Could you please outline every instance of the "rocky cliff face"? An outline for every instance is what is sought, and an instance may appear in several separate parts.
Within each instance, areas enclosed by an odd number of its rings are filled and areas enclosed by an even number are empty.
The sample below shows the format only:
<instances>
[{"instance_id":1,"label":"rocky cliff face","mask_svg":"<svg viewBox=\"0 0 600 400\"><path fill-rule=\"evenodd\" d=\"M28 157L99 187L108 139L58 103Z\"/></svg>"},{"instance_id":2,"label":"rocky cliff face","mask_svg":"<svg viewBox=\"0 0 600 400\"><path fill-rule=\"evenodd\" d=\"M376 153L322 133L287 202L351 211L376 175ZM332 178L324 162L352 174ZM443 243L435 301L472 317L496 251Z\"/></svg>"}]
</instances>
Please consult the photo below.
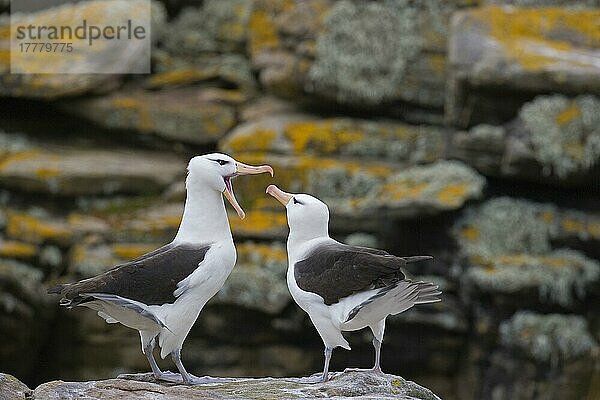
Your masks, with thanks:
<instances>
[{"instance_id":1,"label":"rocky cliff face","mask_svg":"<svg viewBox=\"0 0 600 400\"><path fill-rule=\"evenodd\" d=\"M220 150L248 163L271 163L277 172L273 180L263 176L235 181L236 192L248 215L242 222L233 213L230 219L238 250L238 264L223 290L207 305L185 344L184 355L191 372L227 376L299 376L321 368L321 342L305 315L293 303L285 286L287 224L281 208L263 192L271 182L289 190L312 192L332 206L332 236L350 243L384 248L395 254L433 254L434 261L410 267L408 274L440 283L444 302L414 309L389 320L382 356L383 369L414 379L447 399L590 399L598 397L600 250L600 83L597 1L525 0L379 1L335 0L167 0L153 3L153 74L137 76L9 75L7 3L0 1L0 154L0 368L33 386L49 380L94 380L148 369L136 333L119 326L110 326L86 310L61 311L44 290L52 284L91 276L171 241L181 217L186 161L194 154ZM198 390L116 381L80 384L51 382L35 390L117 392L199 395ZM354 351L336 351L331 363L335 369L372 364L370 337L360 332L347 335ZM324 386L301 395L348 395ZM252 381L233 385L264 385L276 391L280 381ZM394 384L386 381L384 396L397 394ZM82 15L90 11L84 3L72 6Z\"/></svg>"}]
</instances>

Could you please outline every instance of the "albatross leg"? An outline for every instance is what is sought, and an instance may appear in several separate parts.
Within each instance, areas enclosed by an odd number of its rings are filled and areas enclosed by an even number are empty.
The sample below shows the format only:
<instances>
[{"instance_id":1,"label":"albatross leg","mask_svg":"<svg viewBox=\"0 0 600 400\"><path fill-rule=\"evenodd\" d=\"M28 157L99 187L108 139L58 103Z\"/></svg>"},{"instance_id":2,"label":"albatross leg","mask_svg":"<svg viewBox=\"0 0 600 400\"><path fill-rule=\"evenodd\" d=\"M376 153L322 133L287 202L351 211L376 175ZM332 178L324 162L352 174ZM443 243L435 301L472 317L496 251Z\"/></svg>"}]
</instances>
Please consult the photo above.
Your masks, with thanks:
<instances>
[{"instance_id":1,"label":"albatross leg","mask_svg":"<svg viewBox=\"0 0 600 400\"><path fill-rule=\"evenodd\" d=\"M216 378L207 376L201 377L197 377L192 374L188 373L183 364L181 360L181 349L177 349L171 353L171 357L176 366L180 372L183 379L183 383L187 385L192 385L213 384L230 382L234 380L230 378Z\"/></svg>"},{"instance_id":2,"label":"albatross leg","mask_svg":"<svg viewBox=\"0 0 600 400\"><path fill-rule=\"evenodd\" d=\"M179 374L168 371L161 371L153 355L153 350L155 346L155 340L153 339L148 345L144 347L144 353L146 356L151 367L155 379L160 380L177 383L183 382L183 377Z\"/></svg>"},{"instance_id":3,"label":"albatross leg","mask_svg":"<svg viewBox=\"0 0 600 400\"><path fill-rule=\"evenodd\" d=\"M375 356L375 362L374 367L370 369L348 368L345 369L344 372L351 372L355 371L368 372L379 374L384 374L380 366L380 360L381 348L385 326L385 318L375 326L370 327L374 335L372 343L374 348Z\"/></svg>"},{"instance_id":4,"label":"albatross leg","mask_svg":"<svg viewBox=\"0 0 600 400\"><path fill-rule=\"evenodd\" d=\"M333 348L325 347L324 353L325 357L324 368L322 374L314 374L308 377L296 378L291 378L292 381L296 383L307 384L311 384L322 383L328 381L329 377L329 366Z\"/></svg>"}]
</instances>

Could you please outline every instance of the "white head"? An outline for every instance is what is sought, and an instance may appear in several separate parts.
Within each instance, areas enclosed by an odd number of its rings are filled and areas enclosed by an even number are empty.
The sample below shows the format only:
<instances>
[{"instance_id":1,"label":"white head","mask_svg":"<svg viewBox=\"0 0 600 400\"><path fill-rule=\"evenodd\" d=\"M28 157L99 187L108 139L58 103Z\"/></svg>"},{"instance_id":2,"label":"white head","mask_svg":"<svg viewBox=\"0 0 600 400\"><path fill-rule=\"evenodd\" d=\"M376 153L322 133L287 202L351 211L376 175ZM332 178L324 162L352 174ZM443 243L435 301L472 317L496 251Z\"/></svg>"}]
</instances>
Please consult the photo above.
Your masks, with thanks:
<instances>
[{"instance_id":1,"label":"white head","mask_svg":"<svg viewBox=\"0 0 600 400\"><path fill-rule=\"evenodd\" d=\"M293 194L282 191L276 185L269 185L266 190L266 193L272 196L286 207L288 224L290 228L290 235L301 240L307 240L328 235L329 211L327 205L318 199L307 194Z\"/></svg>"},{"instance_id":2,"label":"white head","mask_svg":"<svg viewBox=\"0 0 600 400\"><path fill-rule=\"evenodd\" d=\"M240 175L257 174L268 172L273 176L273 170L269 165L257 166L250 166L237 161L231 157L227 155L219 153L213 153L194 157L188 163L188 175L186 181L186 188L188 192L193 191L203 191L207 189L211 189L223 194L235 209L239 217L243 219L246 215L238 203L233 192L232 179Z\"/></svg>"}]
</instances>

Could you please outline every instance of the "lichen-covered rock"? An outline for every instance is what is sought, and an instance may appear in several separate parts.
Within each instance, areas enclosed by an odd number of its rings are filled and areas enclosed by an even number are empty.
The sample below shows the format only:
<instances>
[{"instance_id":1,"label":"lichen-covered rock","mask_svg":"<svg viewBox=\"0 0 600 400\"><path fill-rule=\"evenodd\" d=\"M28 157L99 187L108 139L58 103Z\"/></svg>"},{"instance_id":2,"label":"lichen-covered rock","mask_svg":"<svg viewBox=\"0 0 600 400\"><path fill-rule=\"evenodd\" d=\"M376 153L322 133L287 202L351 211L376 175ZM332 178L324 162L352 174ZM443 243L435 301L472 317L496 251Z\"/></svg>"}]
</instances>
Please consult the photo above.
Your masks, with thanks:
<instances>
[{"instance_id":1,"label":"lichen-covered rock","mask_svg":"<svg viewBox=\"0 0 600 400\"><path fill-rule=\"evenodd\" d=\"M518 311L510 320L503 322L500 326L500 341L503 346L519 351L523 355L539 362L555 364L586 355L598 350L598 346L588 329L588 323L583 317L576 315L564 315L556 314L542 315L527 311Z\"/></svg>"},{"instance_id":2,"label":"lichen-covered rock","mask_svg":"<svg viewBox=\"0 0 600 400\"><path fill-rule=\"evenodd\" d=\"M4 373L0 373L0 400L25 400L30 395L32 391L23 383L13 376Z\"/></svg>"},{"instance_id":3,"label":"lichen-covered rock","mask_svg":"<svg viewBox=\"0 0 600 400\"><path fill-rule=\"evenodd\" d=\"M415 383L393 375L379 375L354 372L340 374L328 382L322 384L308 385L298 384L284 378L235 379L233 382L208 386L171 386L147 382L119 379L85 382L72 382L54 381L43 384L36 388L32 395L33 400L75 399L84 396L90 399L114 399L121 398L125 392L130 399L152 399L163 397L176 400L192 398L205 399L275 399L282 398L291 399L332 398L380 399L429 400L440 400L433 392Z\"/></svg>"},{"instance_id":4,"label":"lichen-covered rock","mask_svg":"<svg viewBox=\"0 0 600 400\"><path fill-rule=\"evenodd\" d=\"M155 73L149 76L145 82L145 87L151 89L186 86L197 84L202 84L206 86L218 86L229 87L230 93L236 93L240 96L246 96L254 91L256 84L249 61L240 54L230 54L190 57L184 58L156 49L154 55L155 67ZM205 91L199 92L199 96L206 96L207 87Z\"/></svg>"},{"instance_id":5,"label":"lichen-covered rock","mask_svg":"<svg viewBox=\"0 0 600 400\"><path fill-rule=\"evenodd\" d=\"M391 163L365 162L308 156L283 156L260 153L244 153L244 159L251 163L269 163L277 172L276 183L287 191L310 193L326 202L334 215L359 217L408 216L440 212L460 208L468 199L480 197L486 180L470 168L458 162L440 161L433 164L402 169ZM273 182L263 177L255 177L252 181L240 180L236 183L239 192L244 194L242 198L249 208L273 207L274 201L265 197L263 188Z\"/></svg>"},{"instance_id":6,"label":"lichen-covered rock","mask_svg":"<svg viewBox=\"0 0 600 400\"><path fill-rule=\"evenodd\" d=\"M16 246L12 244L12 255L9 253L8 257L15 258L15 252L28 253L32 251L33 247L26 246L25 243L37 244L50 243L58 244L64 246L68 245L71 241L73 237L73 233L70 229L66 221L51 215L43 209L36 208L26 211L6 210L6 222L5 233L8 238L24 243Z\"/></svg>"},{"instance_id":7,"label":"lichen-covered rock","mask_svg":"<svg viewBox=\"0 0 600 400\"><path fill-rule=\"evenodd\" d=\"M185 160L170 155L133 150L120 152L101 150L92 150L73 148L37 148L8 154L0 160L0 185L7 188L30 192L39 192L65 196L124 193L149 193L159 191L179 175L183 175L185 171Z\"/></svg>"},{"instance_id":8,"label":"lichen-covered rock","mask_svg":"<svg viewBox=\"0 0 600 400\"><path fill-rule=\"evenodd\" d=\"M450 155L466 162L485 174L536 182L540 181L561 186L586 186L599 187L600 182L596 178L600 156L600 137L597 120L600 110L600 101L597 96L583 95L571 99L562 95L540 96L521 106L518 117L502 126L482 124L474 127L467 132L458 132L451 138Z\"/></svg>"},{"instance_id":9,"label":"lichen-covered rock","mask_svg":"<svg viewBox=\"0 0 600 400\"><path fill-rule=\"evenodd\" d=\"M255 2L249 21L248 48L253 63L258 70L261 83L270 90L285 96L307 95L312 97L329 99L346 105L379 106L378 112L387 112L380 106L399 101L406 101L426 107L440 108L443 104L446 68L445 52L448 26L451 12L470 3L462 0L448 1L429 0L420 2L411 2L403 0L390 0L381 2L339 1L319 0L282 2L261 0ZM414 113L412 119L427 119L424 114ZM393 111L410 113L407 109L400 110L396 107Z\"/></svg>"},{"instance_id":10,"label":"lichen-covered rock","mask_svg":"<svg viewBox=\"0 0 600 400\"><path fill-rule=\"evenodd\" d=\"M459 12L453 17L449 47L450 79L446 107L448 119L459 125L468 125L469 120L465 118L476 103L478 92L499 87L541 93L552 91L574 93L600 93L600 72L597 61L597 49L600 45L600 39L597 34L597 20L600 16L599 9L577 9L566 7L524 8L504 6L486 6Z\"/></svg>"},{"instance_id":11,"label":"lichen-covered rock","mask_svg":"<svg viewBox=\"0 0 600 400\"><path fill-rule=\"evenodd\" d=\"M600 1L596 0L485 0L485 4L512 5L522 7L550 7L565 6L571 8L579 8L590 7L588 8L600 7Z\"/></svg>"},{"instance_id":12,"label":"lichen-covered rock","mask_svg":"<svg viewBox=\"0 0 600 400\"><path fill-rule=\"evenodd\" d=\"M552 249L551 240L574 238L583 241L600 240L600 216L592 213L587 213L570 210L562 210L551 204L543 204L506 197L501 197L489 200L477 208L469 209L464 217L455 224L454 233L463 251L470 257L488 259L496 256L514 253L525 253L535 255L542 255Z\"/></svg>"},{"instance_id":13,"label":"lichen-covered rock","mask_svg":"<svg viewBox=\"0 0 600 400\"><path fill-rule=\"evenodd\" d=\"M336 3L328 13L324 21L324 31L316 40L316 61L311 65L308 75L309 90L334 99L341 103L362 104L381 104L399 98L403 88L401 84L408 66L420 51L421 39L417 32L418 9L406 1L366 2L344 0Z\"/></svg>"},{"instance_id":14,"label":"lichen-covered rock","mask_svg":"<svg viewBox=\"0 0 600 400\"><path fill-rule=\"evenodd\" d=\"M245 44L247 31L247 25L252 1L246 0L223 1L217 0L204 1L202 8L186 8L182 10L177 18L167 26L169 34L164 36L163 46L169 53L185 56L194 56L202 52L213 52L242 51Z\"/></svg>"},{"instance_id":15,"label":"lichen-covered rock","mask_svg":"<svg viewBox=\"0 0 600 400\"><path fill-rule=\"evenodd\" d=\"M203 89L190 87L154 91L135 89L128 89L106 96L65 101L60 106L64 111L90 120L102 126L112 129L122 129L131 130L141 134L155 134L170 140L199 144L214 143L224 135L236 122L235 111L232 106L202 98Z\"/></svg>"},{"instance_id":16,"label":"lichen-covered rock","mask_svg":"<svg viewBox=\"0 0 600 400\"><path fill-rule=\"evenodd\" d=\"M80 57L72 57L60 52L52 52L21 54L13 59L15 69L20 74L10 74L11 61L10 54L10 19L0 20L0 92L2 96L54 99L67 96L79 95L92 91L102 92L107 88L113 88L120 83L120 76L108 73L112 71L132 71L142 61L150 56L143 41L104 41L102 46L86 46L78 49L81 53ZM81 23L82 17L92 20L98 25L127 25L128 16L135 15L141 17L146 14L148 3L143 1L120 2L117 6L107 6L106 2L97 1L62 5L30 14L16 14L11 16L12 23L27 26L31 24L35 26L57 26L66 25L73 26L74 22ZM152 2L152 21L144 21L144 25L151 26L157 38L166 17L164 9L159 2ZM76 73L86 69L86 65L93 65L107 74L84 74ZM59 74L35 73L50 64L53 71L64 72Z\"/></svg>"},{"instance_id":17,"label":"lichen-covered rock","mask_svg":"<svg viewBox=\"0 0 600 400\"><path fill-rule=\"evenodd\" d=\"M250 242L236 244L237 256L238 254L236 266L223 287L212 302L227 304L232 304L277 315L288 305L291 299L285 280L287 268L287 253L283 244L275 242L270 245Z\"/></svg>"},{"instance_id":18,"label":"lichen-covered rock","mask_svg":"<svg viewBox=\"0 0 600 400\"><path fill-rule=\"evenodd\" d=\"M322 119L300 114L289 114L268 117L237 126L219 145L224 151L232 153L257 152L267 152L298 155L299 156L307 154L329 156L358 157L365 159L387 160L392 162L421 163L434 161L442 158L445 145L444 131L438 127L409 125L395 122L384 122L345 118L328 118Z\"/></svg>"},{"instance_id":19,"label":"lichen-covered rock","mask_svg":"<svg viewBox=\"0 0 600 400\"><path fill-rule=\"evenodd\" d=\"M564 307L571 307L574 303L583 301L589 294L592 285L600 280L600 263L596 260L590 259L575 250L561 249L549 252L545 255L534 256L525 254L511 254L495 257L490 260L475 261L473 266L467 270L464 278L482 292L493 292L508 295L529 290L537 291L540 302L560 305Z\"/></svg>"},{"instance_id":20,"label":"lichen-covered rock","mask_svg":"<svg viewBox=\"0 0 600 400\"><path fill-rule=\"evenodd\" d=\"M77 280L91 277L102 273L118 264L129 261L136 258L161 246L163 244L138 243L88 244L78 243L71 247L69 257L69 273L74 276Z\"/></svg>"},{"instance_id":21,"label":"lichen-covered rock","mask_svg":"<svg viewBox=\"0 0 600 400\"><path fill-rule=\"evenodd\" d=\"M537 292L541 302L560 305L564 307L572 306L576 302L586 298L592 285L600 280L600 263L596 260L588 258L578 251L567 249L553 250L551 239L561 237L569 237L574 232L564 232L564 223L555 207L507 198L497 198L487 202L475 210L470 210L464 218L456 224L454 231L462 250L472 265L465 274L465 279L480 291L508 294L532 290ZM585 235L586 226L582 224L577 227L584 233L583 237L587 240L589 236ZM567 226L572 227L573 220L566 216Z\"/></svg>"},{"instance_id":22,"label":"lichen-covered rock","mask_svg":"<svg viewBox=\"0 0 600 400\"><path fill-rule=\"evenodd\" d=\"M571 100L561 95L553 95L551 96L541 96L523 106L519 115L529 136L530 143L537 161L544 166L544 171L547 175L551 171L556 175L563 178L575 171L586 171L600 161L600 99L594 96L584 95Z\"/></svg>"}]
</instances>

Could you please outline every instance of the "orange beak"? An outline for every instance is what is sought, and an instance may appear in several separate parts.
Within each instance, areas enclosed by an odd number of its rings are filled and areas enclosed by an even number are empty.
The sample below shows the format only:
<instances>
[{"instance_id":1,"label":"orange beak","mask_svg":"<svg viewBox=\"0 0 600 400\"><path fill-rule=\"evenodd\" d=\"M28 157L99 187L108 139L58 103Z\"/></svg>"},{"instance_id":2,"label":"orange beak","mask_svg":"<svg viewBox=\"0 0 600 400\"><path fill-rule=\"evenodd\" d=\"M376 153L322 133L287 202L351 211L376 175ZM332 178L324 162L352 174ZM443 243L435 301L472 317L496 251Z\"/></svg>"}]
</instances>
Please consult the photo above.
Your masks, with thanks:
<instances>
[{"instance_id":1,"label":"orange beak","mask_svg":"<svg viewBox=\"0 0 600 400\"><path fill-rule=\"evenodd\" d=\"M274 185L269 185L266 189L266 193L270 195L280 202L284 207L288 204L288 203L293 197L293 195L289 193L283 191L276 186Z\"/></svg>"},{"instance_id":2,"label":"orange beak","mask_svg":"<svg viewBox=\"0 0 600 400\"><path fill-rule=\"evenodd\" d=\"M238 215L241 219L245 219L245 213L237 201L233 190L233 186L231 180L235 177L243 175L250 175L259 174L267 172L273 177L274 173L272 167L268 165L256 166L252 166L236 161L236 172L232 175L224 178L225 182L225 189L223 193L225 197L233 207L236 211Z\"/></svg>"}]
</instances>

